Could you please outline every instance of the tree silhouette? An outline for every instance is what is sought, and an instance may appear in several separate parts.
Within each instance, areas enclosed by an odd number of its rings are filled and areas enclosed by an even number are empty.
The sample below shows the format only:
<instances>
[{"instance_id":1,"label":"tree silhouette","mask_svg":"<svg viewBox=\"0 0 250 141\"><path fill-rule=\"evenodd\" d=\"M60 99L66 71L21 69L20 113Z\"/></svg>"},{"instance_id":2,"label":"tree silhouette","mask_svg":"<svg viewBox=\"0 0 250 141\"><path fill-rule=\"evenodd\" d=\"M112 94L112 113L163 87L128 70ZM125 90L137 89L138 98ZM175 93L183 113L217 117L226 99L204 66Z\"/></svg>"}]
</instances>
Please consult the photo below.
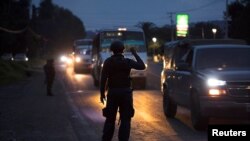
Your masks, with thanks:
<instances>
[{"instance_id":1,"label":"tree silhouette","mask_svg":"<svg viewBox=\"0 0 250 141\"><path fill-rule=\"evenodd\" d=\"M250 35L249 37L250 31L250 26L249 28L250 22L250 1L248 0L240 0L235 2L234 2L230 4L228 10L229 8L229 16L231 20L229 23L229 36L233 38L245 39L249 44L250 42Z\"/></svg>"}]
</instances>

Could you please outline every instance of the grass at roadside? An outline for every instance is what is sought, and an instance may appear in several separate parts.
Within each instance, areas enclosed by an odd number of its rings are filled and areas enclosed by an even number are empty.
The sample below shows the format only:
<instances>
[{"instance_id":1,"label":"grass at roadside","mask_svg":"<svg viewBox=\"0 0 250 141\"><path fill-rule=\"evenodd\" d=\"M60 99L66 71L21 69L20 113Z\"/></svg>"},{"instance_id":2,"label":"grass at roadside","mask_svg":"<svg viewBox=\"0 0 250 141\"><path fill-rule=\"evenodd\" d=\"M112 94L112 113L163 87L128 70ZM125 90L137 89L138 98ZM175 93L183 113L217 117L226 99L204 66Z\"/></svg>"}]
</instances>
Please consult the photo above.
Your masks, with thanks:
<instances>
[{"instance_id":1,"label":"grass at roadside","mask_svg":"<svg viewBox=\"0 0 250 141\"><path fill-rule=\"evenodd\" d=\"M36 68L40 66L43 62L43 60L37 60L39 59L27 62L22 62L10 61L6 61L0 60L0 85L6 85L22 80L31 75L31 72L30 72L32 68Z\"/></svg>"}]
</instances>

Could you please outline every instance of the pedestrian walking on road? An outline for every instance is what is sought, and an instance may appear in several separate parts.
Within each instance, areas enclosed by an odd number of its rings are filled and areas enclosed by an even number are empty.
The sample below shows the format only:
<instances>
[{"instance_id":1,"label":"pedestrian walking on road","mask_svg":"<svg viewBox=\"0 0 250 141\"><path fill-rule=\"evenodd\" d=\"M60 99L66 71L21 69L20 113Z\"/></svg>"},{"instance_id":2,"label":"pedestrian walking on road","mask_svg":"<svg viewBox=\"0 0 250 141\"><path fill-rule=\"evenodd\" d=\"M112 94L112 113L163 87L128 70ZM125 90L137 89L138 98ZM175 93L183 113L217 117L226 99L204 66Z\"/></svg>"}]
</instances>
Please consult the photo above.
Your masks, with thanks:
<instances>
[{"instance_id":1,"label":"pedestrian walking on road","mask_svg":"<svg viewBox=\"0 0 250 141\"><path fill-rule=\"evenodd\" d=\"M44 65L43 70L44 68L45 78L45 83L47 87L47 95L49 96L53 96L52 92L52 88L55 76L54 60L52 59L48 59L46 64Z\"/></svg>"},{"instance_id":2,"label":"pedestrian walking on road","mask_svg":"<svg viewBox=\"0 0 250 141\"><path fill-rule=\"evenodd\" d=\"M141 59L136 52L134 48L129 49L135 58L137 60L135 61L131 59L123 57L124 46L123 42L119 41L115 41L111 43L110 49L113 53L113 55L105 60L101 74L100 91L100 100L103 104L106 99L105 91L107 88L107 101L106 106L103 110L103 115L106 119L104 125L103 132L102 141L111 141L113 137L115 127L116 115L119 108L120 117L119 121L120 125L118 135L119 141L127 141L129 140L131 124L131 119L134 115L133 98L132 93L130 73L131 69L143 70L145 69L145 65Z\"/></svg>"}]
</instances>

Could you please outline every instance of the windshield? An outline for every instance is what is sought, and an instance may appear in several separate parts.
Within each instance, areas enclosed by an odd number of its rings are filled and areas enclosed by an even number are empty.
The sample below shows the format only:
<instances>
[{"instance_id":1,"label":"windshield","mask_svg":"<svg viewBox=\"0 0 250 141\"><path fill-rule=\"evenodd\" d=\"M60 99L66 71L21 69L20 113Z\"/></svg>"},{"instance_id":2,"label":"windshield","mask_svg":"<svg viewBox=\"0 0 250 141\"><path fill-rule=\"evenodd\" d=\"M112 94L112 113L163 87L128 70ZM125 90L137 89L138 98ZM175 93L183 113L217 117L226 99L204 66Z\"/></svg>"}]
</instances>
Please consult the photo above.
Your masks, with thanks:
<instances>
[{"instance_id":1,"label":"windshield","mask_svg":"<svg viewBox=\"0 0 250 141\"><path fill-rule=\"evenodd\" d=\"M86 40L82 39L84 40L76 40L74 43L75 46L81 46L79 45L87 46L91 46L92 45L92 41L90 40Z\"/></svg>"},{"instance_id":2,"label":"windshield","mask_svg":"<svg viewBox=\"0 0 250 141\"><path fill-rule=\"evenodd\" d=\"M74 49L76 54L90 54L90 52L92 48L92 40L82 39L84 40L76 40L74 43Z\"/></svg>"},{"instance_id":3,"label":"windshield","mask_svg":"<svg viewBox=\"0 0 250 141\"><path fill-rule=\"evenodd\" d=\"M225 69L249 69L250 67L250 48L208 48L206 49L199 49L197 52L195 67L198 69L206 69L210 68Z\"/></svg>"},{"instance_id":4,"label":"windshield","mask_svg":"<svg viewBox=\"0 0 250 141\"><path fill-rule=\"evenodd\" d=\"M130 49L131 47L135 47L138 52L145 52L146 50L144 39L144 37L143 32L129 31L111 31L109 32L103 32L101 35L101 45L102 51L109 51L110 44L115 40L119 40L123 41L123 42L125 46L125 51Z\"/></svg>"},{"instance_id":5,"label":"windshield","mask_svg":"<svg viewBox=\"0 0 250 141\"><path fill-rule=\"evenodd\" d=\"M90 55L91 53L91 49L85 48L77 48L75 53L77 54L86 55Z\"/></svg>"}]
</instances>

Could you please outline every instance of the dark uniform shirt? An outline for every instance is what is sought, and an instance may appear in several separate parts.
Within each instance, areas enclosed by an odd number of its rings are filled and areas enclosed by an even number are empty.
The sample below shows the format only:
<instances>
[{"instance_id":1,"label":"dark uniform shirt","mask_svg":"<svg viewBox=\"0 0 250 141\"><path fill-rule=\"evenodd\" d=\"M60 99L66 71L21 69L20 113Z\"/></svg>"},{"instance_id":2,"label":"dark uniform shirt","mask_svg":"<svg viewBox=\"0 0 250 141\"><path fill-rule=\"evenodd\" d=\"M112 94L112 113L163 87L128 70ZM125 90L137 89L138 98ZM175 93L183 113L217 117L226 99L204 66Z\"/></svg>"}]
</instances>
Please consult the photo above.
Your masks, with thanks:
<instances>
[{"instance_id":1,"label":"dark uniform shirt","mask_svg":"<svg viewBox=\"0 0 250 141\"><path fill-rule=\"evenodd\" d=\"M102 71L101 78L100 90L101 94L104 94L105 92L105 88L127 88L131 87L130 77L130 73L131 69L134 69L141 70L145 69L145 65L139 56L136 53L134 56L136 60L135 62L134 60L127 58L123 58L125 57L121 54L115 54L105 60Z\"/></svg>"},{"instance_id":2,"label":"dark uniform shirt","mask_svg":"<svg viewBox=\"0 0 250 141\"><path fill-rule=\"evenodd\" d=\"M55 69L53 65L54 64L50 64L46 63L48 64L44 65L44 70L46 77L46 81L49 82L53 81L55 77Z\"/></svg>"}]
</instances>

